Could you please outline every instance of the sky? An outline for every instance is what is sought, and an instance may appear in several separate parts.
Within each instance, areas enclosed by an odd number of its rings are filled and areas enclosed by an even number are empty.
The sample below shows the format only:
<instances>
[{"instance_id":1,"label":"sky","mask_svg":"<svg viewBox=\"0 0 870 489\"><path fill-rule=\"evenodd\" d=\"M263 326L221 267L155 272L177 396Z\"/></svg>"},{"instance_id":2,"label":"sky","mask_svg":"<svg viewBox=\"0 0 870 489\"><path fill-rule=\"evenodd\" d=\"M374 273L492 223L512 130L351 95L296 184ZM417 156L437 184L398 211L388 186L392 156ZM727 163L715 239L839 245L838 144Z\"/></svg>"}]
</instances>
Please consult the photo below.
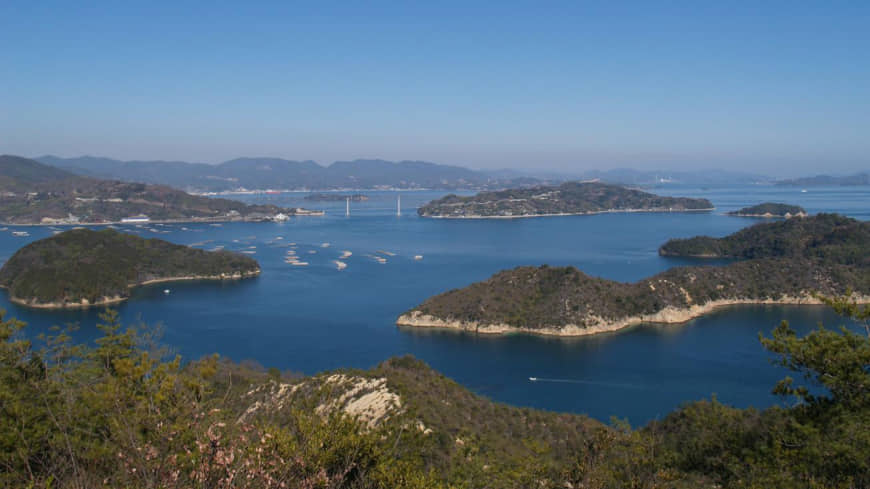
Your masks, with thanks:
<instances>
[{"instance_id":1,"label":"sky","mask_svg":"<svg viewBox=\"0 0 870 489\"><path fill-rule=\"evenodd\" d=\"M870 167L870 1L692 1L452 2L210 1L88 2L7 0L0 2L0 152L34 157L48 153L68 157L87 154L138 160L164 159L215 163L241 156L268 156L324 162L361 158L425 160L477 168L515 168L566 171L628 167L643 169L719 168L784 175L862 171Z\"/></svg>"}]
</instances>

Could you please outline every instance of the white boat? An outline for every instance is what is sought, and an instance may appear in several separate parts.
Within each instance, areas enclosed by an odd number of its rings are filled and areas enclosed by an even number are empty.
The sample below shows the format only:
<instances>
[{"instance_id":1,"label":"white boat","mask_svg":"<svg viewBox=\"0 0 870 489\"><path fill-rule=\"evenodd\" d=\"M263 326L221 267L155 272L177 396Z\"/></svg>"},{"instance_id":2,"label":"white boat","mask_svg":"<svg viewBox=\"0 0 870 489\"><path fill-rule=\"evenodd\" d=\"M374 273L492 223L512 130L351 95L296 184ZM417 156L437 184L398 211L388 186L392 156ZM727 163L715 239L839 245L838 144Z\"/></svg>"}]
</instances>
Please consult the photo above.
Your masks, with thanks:
<instances>
[{"instance_id":1,"label":"white boat","mask_svg":"<svg viewBox=\"0 0 870 489\"><path fill-rule=\"evenodd\" d=\"M343 251L341 256L340 257L341 259L345 259L350 257L351 255L352 257L352 252L350 251L344 250L346 251Z\"/></svg>"},{"instance_id":2,"label":"white boat","mask_svg":"<svg viewBox=\"0 0 870 489\"><path fill-rule=\"evenodd\" d=\"M333 262L336 266L338 270L342 270L346 268L347 266L347 264L346 263L339 260L333 260Z\"/></svg>"},{"instance_id":3,"label":"white boat","mask_svg":"<svg viewBox=\"0 0 870 489\"><path fill-rule=\"evenodd\" d=\"M164 289L164 291L163 291L165 295L169 295L170 293L170 289Z\"/></svg>"},{"instance_id":4,"label":"white boat","mask_svg":"<svg viewBox=\"0 0 870 489\"><path fill-rule=\"evenodd\" d=\"M24 231L13 231L12 234L13 236L20 237L26 237L31 235L28 232Z\"/></svg>"},{"instance_id":5,"label":"white boat","mask_svg":"<svg viewBox=\"0 0 870 489\"><path fill-rule=\"evenodd\" d=\"M423 255L415 255L414 258L414 260L418 260L418 261L423 259Z\"/></svg>"},{"instance_id":6,"label":"white boat","mask_svg":"<svg viewBox=\"0 0 870 489\"><path fill-rule=\"evenodd\" d=\"M537 377L529 377L529 380L532 382L536 382L538 380Z\"/></svg>"},{"instance_id":7,"label":"white boat","mask_svg":"<svg viewBox=\"0 0 870 489\"><path fill-rule=\"evenodd\" d=\"M322 249L323 248L327 248L330 247L331 244L329 242L325 242L321 244Z\"/></svg>"},{"instance_id":8,"label":"white boat","mask_svg":"<svg viewBox=\"0 0 870 489\"><path fill-rule=\"evenodd\" d=\"M307 266L310 264L307 262L295 261L289 264L296 266Z\"/></svg>"}]
</instances>

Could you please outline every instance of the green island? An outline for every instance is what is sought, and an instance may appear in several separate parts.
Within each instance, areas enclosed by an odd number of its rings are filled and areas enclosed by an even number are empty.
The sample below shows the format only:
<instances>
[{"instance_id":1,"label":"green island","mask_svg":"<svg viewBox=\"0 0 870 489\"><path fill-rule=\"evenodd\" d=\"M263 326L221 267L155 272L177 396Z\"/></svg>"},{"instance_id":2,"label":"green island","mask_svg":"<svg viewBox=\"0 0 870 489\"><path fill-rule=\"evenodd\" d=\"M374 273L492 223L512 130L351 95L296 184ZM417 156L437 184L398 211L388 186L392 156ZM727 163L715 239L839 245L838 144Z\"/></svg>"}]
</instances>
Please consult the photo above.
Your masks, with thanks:
<instances>
[{"instance_id":1,"label":"green island","mask_svg":"<svg viewBox=\"0 0 870 489\"><path fill-rule=\"evenodd\" d=\"M417 210L421 217L444 218L514 218L592 214L610 212L670 212L711 211L714 207L710 200L678 197L665 197L621 186L594 182L569 182L556 186L540 186L481 193L467 197L451 194L428 203Z\"/></svg>"},{"instance_id":2,"label":"green island","mask_svg":"<svg viewBox=\"0 0 870 489\"><path fill-rule=\"evenodd\" d=\"M412 357L392 358L367 371L342 369L307 377L212 356L184 361L160 345L156 328L146 325L124 326L110 309L97 326L102 333L93 343L76 343L65 328L47 335L37 345L23 336L24 323L0 316L0 486L9 487L77 489L82 487L260 489L300 488L369 489L539 488L543 489L694 488L861 488L870 486L870 370L870 337L847 330L817 329L801 338L784 322L760 339L774 362L794 374L772 387L783 403L763 410L733 408L713 399L690 402L645 425L633 428L615 417L609 425L584 416L504 405L476 395ZM825 300L842 314L870 328L870 309L840 297Z\"/></svg>"},{"instance_id":3,"label":"green island","mask_svg":"<svg viewBox=\"0 0 870 489\"><path fill-rule=\"evenodd\" d=\"M663 256L673 256L707 258L728 258L749 259L770 257L820 259L827 263L837 263L866 267L870 258L870 223L834 214L822 213L811 217L758 224L740 230L730 235L720 238L701 236L685 239L671 239L659 248L659 254Z\"/></svg>"},{"instance_id":4,"label":"green island","mask_svg":"<svg viewBox=\"0 0 870 489\"><path fill-rule=\"evenodd\" d=\"M19 225L105 224L127 221L132 222L202 222L282 220L295 215L319 215L323 212L266 205L249 205L233 200L195 196L166 186L105 180L79 176L29 159L3 154L0 158L0 222Z\"/></svg>"},{"instance_id":5,"label":"green island","mask_svg":"<svg viewBox=\"0 0 870 489\"><path fill-rule=\"evenodd\" d=\"M726 305L767 303L818 304L820 300L813 294L851 294L857 302L870 302L870 223L830 214L822 214L813 217L758 224L721 239L705 237L671 241L662 246L660 254L672 256L728 257L741 259L728 265L676 267L634 283L624 283L589 276L573 267L522 267L500 272L485 281L434 296L396 319L399 326L447 328L482 333L525 333L562 336L580 336L617 330L641 323L681 323Z\"/></svg>"},{"instance_id":6,"label":"green island","mask_svg":"<svg viewBox=\"0 0 870 489\"><path fill-rule=\"evenodd\" d=\"M108 229L97 231L86 229L74 229L26 245L16 252L0 269L0 288L8 290L11 302L35 308L77 308L104 305L123 301L129 297L131 288L151 283L186 280L230 280L257 276L260 272L259 264L253 258L225 251L205 251L156 239L149 239Z\"/></svg>"},{"instance_id":7,"label":"green island","mask_svg":"<svg viewBox=\"0 0 870 489\"><path fill-rule=\"evenodd\" d=\"M801 217L807 216L807 212L800 206L781 203L766 202L760 204L743 208L736 211L727 212L727 215L742 217L782 218Z\"/></svg>"}]
</instances>

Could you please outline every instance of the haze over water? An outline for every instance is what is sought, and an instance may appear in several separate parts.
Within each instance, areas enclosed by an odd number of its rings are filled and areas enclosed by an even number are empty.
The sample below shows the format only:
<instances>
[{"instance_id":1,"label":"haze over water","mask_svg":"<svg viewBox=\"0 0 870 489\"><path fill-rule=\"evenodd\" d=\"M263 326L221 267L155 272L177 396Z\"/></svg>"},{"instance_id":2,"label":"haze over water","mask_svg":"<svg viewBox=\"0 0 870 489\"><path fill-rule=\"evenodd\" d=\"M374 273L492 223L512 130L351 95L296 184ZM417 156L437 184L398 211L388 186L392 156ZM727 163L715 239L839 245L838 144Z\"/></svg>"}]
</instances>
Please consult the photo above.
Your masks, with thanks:
<instances>
[{"instance_id":1,"label":"haze over water","mask_svg":"<svg viewBox=\"0 0 870 489\"><path fill-rule=\"evenodd\" d=\"M403 214L396 217L395 192L365 192L372 200L352 204L352 216L344 217L344 203L306 202L299 193L243 196L243 200L327 209L327 216L295 218L285 223L196 224L125 226L123 230L207 249L222 245L227 249L252 251L264 270L259 278L235 283L167 283L138 290L130 301L118 307L124 322L163 323L165 343L189 359L216 352L236 360L252 359L262 364L309 374L341 367L368 368L394 355L411 354L476 392L510 404L589 414L605 421L613 414L638 424L663 415L682 403L716 394L721 401L732 405L764 407L778 401L769 392L785 371L769 364L769 356L758 343L758 332L767 333L785 318L801 333L822 322L832 328L844 321L821 306L743 306L724 309L682 325L646 325L611 334L580 338L545 338L522 335L494 337L435 330L399 329L393 324L397 316L434 294L482 280L500 270L521 265L572 265L589 274L622 281L634 281L674 266L704 262L658 257L657 248L668 239L702 234L723 236L759 221L725 216L724 212L768 200L803 205L809 213L836 212L864 220L870 219L870 188L812 188L806 193L791 187L751 186L696 187L669 185L652 190L660 194L711 198L717 211L697 214L622 214L506 220L443 220L418 218L414 209L442 192L402 192ZM97 311L40 312L11 305L3 293L0 304L12 316L27 321L32 335L53 325L79 321L81 338L94 338ZM0 232L0 259L5 260L27 241L50 236L52 229L42 227L12 228L30 231L28 239ZM283 262L289 243L297 243L299 258L311 265L296 268ZM332 263L345 249L353 253L342 272ZM382 265L369 256L380 251L395 253Z\"/></svg>"}]
</instances>

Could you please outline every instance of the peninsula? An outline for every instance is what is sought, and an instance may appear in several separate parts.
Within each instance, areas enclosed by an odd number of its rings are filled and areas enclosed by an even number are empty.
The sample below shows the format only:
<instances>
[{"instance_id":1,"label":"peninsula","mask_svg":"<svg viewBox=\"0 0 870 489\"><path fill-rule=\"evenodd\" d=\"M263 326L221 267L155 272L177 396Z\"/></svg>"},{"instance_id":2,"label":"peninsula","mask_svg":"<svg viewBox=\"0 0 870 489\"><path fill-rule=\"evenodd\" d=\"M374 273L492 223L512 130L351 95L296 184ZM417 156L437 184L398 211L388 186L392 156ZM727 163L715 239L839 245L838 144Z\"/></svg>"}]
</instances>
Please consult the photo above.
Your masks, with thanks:
<instances>
[{"instance_id":1,"label":"peninsula","mask_svg":"<svg viewBox=\"0 0 870 489\"><path fill-rule=\"evenodd\" d=\"M675 255L747 258L724 266L695 266L674 268L634 283L623 283L589 276L572 267L522 267L501 272L485 281L435 296L399 317L396 324L403 326L448 328L483 333L504 333L521 332L547 335L578 336L613 331L645 322L660 323L681 323L723 306L738 304L805 304L820 303L814 294L842 294L849 290L859 302L870 302L870 224L836 215L818 216L757 225L722 239L694 238L705 246L698 250L688 246L676 247L670 242L663 247ZM711 243L728 243L710 248Z\"/></svg>"},{"instance_id":2,"label":"peninsula","mask_svg":"<svg viewBox=\"0 0 870 489\"><path fill-rule=\"evenodd\" d=\"M0 159L0 222L18 225L99 224L122 222L126 220L140 222L198 222L282 220L294 215L322 214L322 212L291 208L283 208L272 205L251 205L231 200L191 195L167 186L104 180L79 176L32 160L15 156L3 155Z\"/></svg>"},{"instance_id":3,"label":"peninsula","mask_svg":"<svg viewBox=\"0 0 870 489\"><path fill-rule=\"evenodd\" d=\"M156 239L147 239L109 229L98 231L86 229L74 229L29 244L17 251L0 269L0 288L7 289L12 302L30 307L54 309L90 307L120 302L128 298L133 287L151 283L188 280L229 280L253 277L260 273L259 264L252 258L225 251L205 251Z\"/></svg>"},{"instance_id":4,"label":"peninsula","mask_svg":"<svg viewBox=\"0 0 870 489\"><path fill-rule=\"evenodd\" d=\"M568 182L557 186L538 186L530 188L511 189L494 192L482 192L474 196L464 197L452 194L428 203L417 210L421 217L443 218L516 218L592 214L610 212L670 212L711 211L714 207L710 200L678 197L665 197L621 186L594 182Z\"/></svg>"},{"instance_id":5,"label":"peninsula","mask_svg":"<svg viewBox=\"0 0 870 489\"><path fill-rule=\"evenodd\" d=\"M726 213L731 216L746 217L775 218L782 218L803 217L807 216L807 212L800 206L781 203L766 202Z\"/></svg>"}]
</instances>

